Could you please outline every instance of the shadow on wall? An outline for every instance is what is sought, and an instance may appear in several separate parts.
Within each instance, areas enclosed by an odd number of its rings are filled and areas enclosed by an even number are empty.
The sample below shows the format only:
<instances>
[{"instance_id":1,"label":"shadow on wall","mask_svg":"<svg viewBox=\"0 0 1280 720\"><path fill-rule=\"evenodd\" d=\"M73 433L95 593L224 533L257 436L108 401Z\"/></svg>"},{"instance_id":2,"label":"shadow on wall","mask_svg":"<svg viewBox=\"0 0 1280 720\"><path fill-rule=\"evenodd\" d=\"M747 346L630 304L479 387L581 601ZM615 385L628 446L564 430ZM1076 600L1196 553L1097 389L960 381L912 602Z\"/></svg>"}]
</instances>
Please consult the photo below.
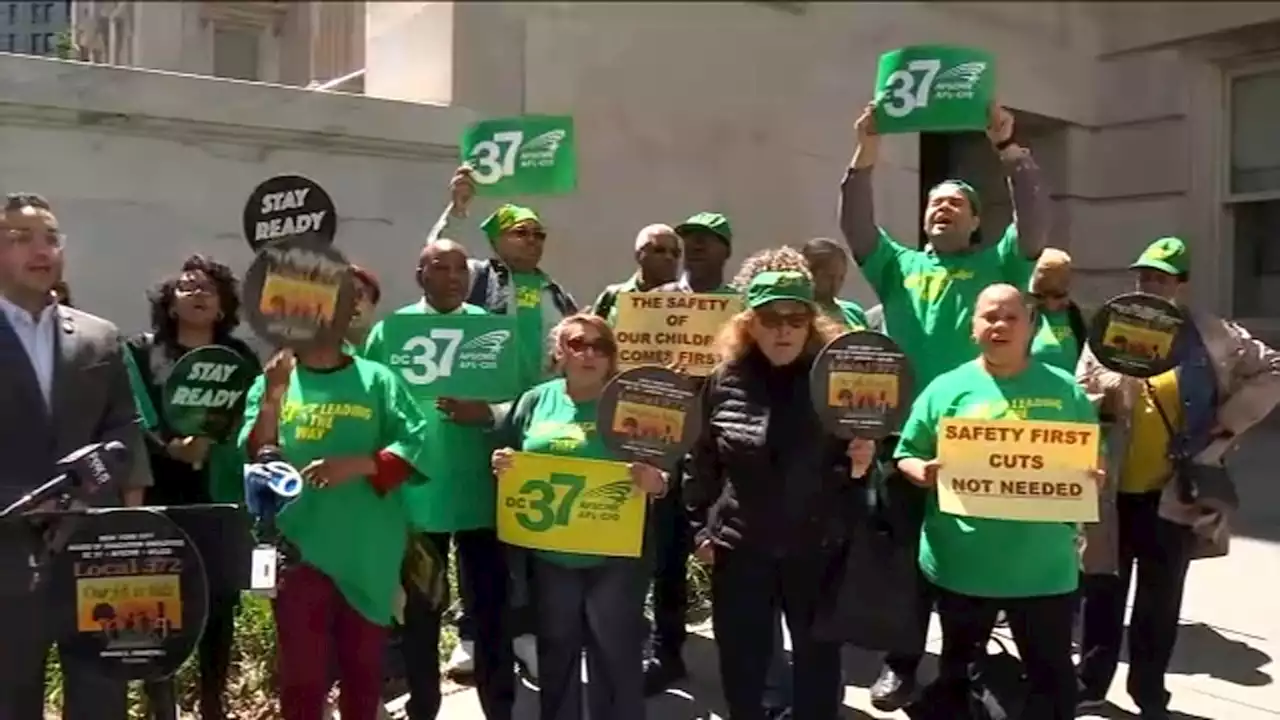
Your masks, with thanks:
<instances>
[{"instance_id":1,"label":"shadow on wall","mask_svg":"<svg viewBox=\"0 0 1280 720\"><path fill-rule=\"evenodd\" d=\"M1274 449L1280 441L1280 413L1273 412L1268 418L1245 434L1237 450L1228 456L1228 466L1237 488L1242 503L1232 528L1236 535L1280 543L1280 486L1275 481Z\"/></svg>"}]
</instances>

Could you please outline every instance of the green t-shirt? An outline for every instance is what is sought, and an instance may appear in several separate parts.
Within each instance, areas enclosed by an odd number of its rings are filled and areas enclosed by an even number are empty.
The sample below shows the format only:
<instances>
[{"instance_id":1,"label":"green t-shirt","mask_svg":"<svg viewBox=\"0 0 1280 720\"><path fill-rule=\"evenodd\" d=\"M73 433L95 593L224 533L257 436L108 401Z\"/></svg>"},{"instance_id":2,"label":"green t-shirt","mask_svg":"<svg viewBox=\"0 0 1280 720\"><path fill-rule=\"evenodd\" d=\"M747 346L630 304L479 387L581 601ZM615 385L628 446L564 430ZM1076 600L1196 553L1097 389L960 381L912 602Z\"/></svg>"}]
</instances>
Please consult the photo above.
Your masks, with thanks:
<instances>
[{"instance_id":1,"label":"green t-shirt","mask_svg":"<svg viewBox=\"0 0 1280 720\"><path fill-rule=\"evenodd\" d=\"M545 367L545 338L543 304L546 279L541 273L512 273L516 317L516 340L521 370L521 387L532 387L543 379Z\"/></svg>"},{"instance_id":2,"label":"green t-shirt","mask_svg":"<svg viewBox=\"0 0 1280 720\"><path fill-rule=\"evenodd\" d=\"M526 452L592 459L617 460L603 444L596 427L598 401L575 403L567 393L564 378L556 378L543 383L529 390L517 403L516 409L509 417L510 426L506 430L510 446ZM536 551L537 555L552 562L569 567L582 568L601 564L607 559L597 556L546 551Z\"/></svg>"},{"instance_id":3,"label":"green t-shirt","mask_svg":"<svg viewBox=\"0 0 1280 720\"><path fill-rule=\"evenodd\" d=\"M861 306L854 302L835 297L833 304L822 307L824 313L832 320L842 325L851 331L865 330L869 325L864 311Z\"/></svg>"},{"instance_id":4,"label":"green t-shirt","mask_svg":"<svg viewBox=\"0 0 1280 720\"><path fill-rule=\"evenodd\" d=\"M955 516L940 511L936 492L930 492L918 561L924 574L936 585L957 593L979 597L1032 597L1062 594L1075 591L1079 579L1075 524L1058 522L1026 522ZM1031 362L1026 370L1013 378L993 378L974 360L936 378L917 399L904 426L895 458L935 459L939 423L945 417L1098 423L1094 408L1069 374L1040 362Z\"/></svg>"},{"instance_id":5,"label":"green t-shirt","mask_svg":"<svg viewBox=\"0 0 1280 720\"><path fill-rule=\"evenodd\" d=\"M495 527L496 488L490 466L493 445L491 433L483 427L456 424L450 421L430 402L418 406L426 422L421 465L430 482L405 486L403 493L413 529L425 532L448 532ZM372 328L364 349L364 357L386 365L394 349L384 346L384 324L380 321ZM425 315L438 313L422 300L394 311L393 315ZM465 303L447 314L487 315L483 308Z\"/></svg>"},{"instance_id":6,"label":"green t-shirt","mask_svg":"<svg viewBox=\"0 0 1280 720\"><path fill-rule=\"evenodd\" d=\"M1020 288L1025 287L1035 263L1020 254L1015 227L1010 223L999 243L976 251L953 254L939 254L932 250L914 250L901 245L882 229L876 249L861 265L864 274L883 304L884 326L912 361L916 387L924 387L937 376L977 357L979 351L971 336L971 322L974 305L980 292L993 283L1009 283Z\"/></svg>"},{"instance_id":7,"label":"green t-shirt","mask_svg":"<svg viewBox=\"0 0 1280 720\"><path fill-rule=\"evenodd\" d=\"M354 478L328 488L307 487L281 510L276 522L281 532L299 551L303 560L333 579L347 602L369 620L383 626L389 624L409 527L402 487L381 497L365 478ZM335 370L319 371L298 367L294 371L280 411L279 443L284 458L299 470L315 459L373 455L386 448L418 467L425 422L407 391L386 366L361 358L353 358L350 364ZM244 448L258 415L265 390L265 377L259 377L249 392L240 443Z\"/></svg>"},{"instance_id":8,"label":"green t-shirt","mask_svg":"<svg viewBox=\"0 0 1280 720\"><path fill-rule=\"evenodd\" d=\"M1033 357L1052 366L1060 368L1073 375L1080 355L1079 345L1070 325L1069 314L1066 310L1041 313L1038 330L1033 338L1031 352Z\"/></svg>"}]
</instances>

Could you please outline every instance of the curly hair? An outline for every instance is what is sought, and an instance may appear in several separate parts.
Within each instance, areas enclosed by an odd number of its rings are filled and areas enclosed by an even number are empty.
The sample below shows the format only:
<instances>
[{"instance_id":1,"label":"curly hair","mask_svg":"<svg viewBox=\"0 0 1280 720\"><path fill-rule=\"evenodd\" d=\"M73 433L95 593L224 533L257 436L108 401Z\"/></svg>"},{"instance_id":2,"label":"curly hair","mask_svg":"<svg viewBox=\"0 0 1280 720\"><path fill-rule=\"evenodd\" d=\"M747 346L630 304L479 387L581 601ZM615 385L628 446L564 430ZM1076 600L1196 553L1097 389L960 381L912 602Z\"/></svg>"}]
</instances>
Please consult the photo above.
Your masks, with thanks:
<instances>
[{"instance_id":1,"label":"curly hair","mask_svg":"<svg viewBox=\"0 0 1280 720\"><path fill-rule=\"evenodd\" d=\"M760 251L748 257L743 263L731 285L743 292L754 277L762 272L777 271L792 271L801 273L812 282L812 275L803 254L790 246ZM755 311L747 309L734 316L721 329L717 336L714 347L720 367L740 361L756 345L748 330ZM828 342L844 332L842 327L815 309L808 330L805 354L814 355Z\"/></svg>"},{"instance_id":2,"label":"curly hair","mask_svg":"<svg viewBox=\"0 0 1280 720\"><path fill-rule=\"evenodd\" d=\"M558 374L563 373L563 363L562 346L570 329L574 327L588 327L594 329L607 346L605 351L609 362L607 377L612 378L617 372L618 348L613 330L604 319L590 312L582 312L564 318L550 331L550 367Z\"/></svg>"},{"instance_id":3,"label":"curly hair","mask_svg":"<svg viewBox=\"0 0 1280 720\"><path fill-rule=\"evenodd\" d=\"M239 326L239 282L230 267L202 254L193 254L184 261L178 272L158 284L148 295L151 308L151 326L158 342L171 343L177 340L177 320L172 313L178 283L182 275L189 272L200 272L206 275L214 285L218 296L220 315L213 328L215 338L227 337Z\"/></svg>"},{"instance_id":4,"label":"curly hair","mask_svg":"<svg viewBox=\"0 0 1280 720\"><path fill-rule=\"evenodd\" d=\"M778 248L762 250L746 258L730 285L741 291L745 291L751 280L760 273L770 271L793 271L801 273L812 282L812 275L804 255L793 247L785 245Z\"/></svg>"}]
</instances>

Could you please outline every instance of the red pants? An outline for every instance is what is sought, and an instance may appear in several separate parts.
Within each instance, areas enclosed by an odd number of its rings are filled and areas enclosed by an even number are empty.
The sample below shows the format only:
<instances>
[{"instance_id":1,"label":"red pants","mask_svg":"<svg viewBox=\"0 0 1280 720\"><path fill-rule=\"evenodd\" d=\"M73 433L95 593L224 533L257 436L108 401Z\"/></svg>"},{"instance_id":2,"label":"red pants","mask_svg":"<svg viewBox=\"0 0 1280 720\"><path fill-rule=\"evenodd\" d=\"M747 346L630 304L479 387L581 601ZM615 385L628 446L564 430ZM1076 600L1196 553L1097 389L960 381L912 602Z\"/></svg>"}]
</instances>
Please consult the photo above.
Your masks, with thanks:
<instances>
[{"instance_id":1,"label":"red pants","mask_svg":"<svg viewBox=\"0 0 1280 720\"><path fill-rule=\"evenodd\" d=\"M282 571L274 605L277 633L279 686L281 711L284 720L320 720L331 683L330 670L336 654L339 679L339 711L343 720L376 720L382 700L383 661L388 629L371 622L348 604L330 578L309 565L295 564Z\"/></svg>"}]
</instances>

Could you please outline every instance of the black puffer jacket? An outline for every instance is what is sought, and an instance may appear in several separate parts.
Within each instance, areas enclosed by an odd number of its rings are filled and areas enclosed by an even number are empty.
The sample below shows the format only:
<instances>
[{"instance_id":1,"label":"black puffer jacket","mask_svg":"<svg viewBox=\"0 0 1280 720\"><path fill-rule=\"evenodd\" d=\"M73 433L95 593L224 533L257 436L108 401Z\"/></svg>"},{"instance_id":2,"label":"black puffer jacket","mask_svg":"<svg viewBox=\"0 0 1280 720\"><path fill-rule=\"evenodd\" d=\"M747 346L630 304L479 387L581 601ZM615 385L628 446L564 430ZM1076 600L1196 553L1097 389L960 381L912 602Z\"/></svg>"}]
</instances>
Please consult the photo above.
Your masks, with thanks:
<instances>
[{"instance_id":1,"label":"black puffer jacket","mask_svg":"<svg viewBox=\"0 0 1280 720\"><path fill-rule=\"evenodd\" d=\"M697 544L709 539L719 547L751 549L777 555L796 550L839 544L846 536L849 523L856 521L860 507L865 507L862 485L850 480L850 462L845 452L847 443L824 432L811 405L809 373L812 357L805 355L789 366L773 367L757 349L739 361L720 368L706 380L702 397L703 430L686 466L684 497Z\"/></svg>"}]
</instances>

